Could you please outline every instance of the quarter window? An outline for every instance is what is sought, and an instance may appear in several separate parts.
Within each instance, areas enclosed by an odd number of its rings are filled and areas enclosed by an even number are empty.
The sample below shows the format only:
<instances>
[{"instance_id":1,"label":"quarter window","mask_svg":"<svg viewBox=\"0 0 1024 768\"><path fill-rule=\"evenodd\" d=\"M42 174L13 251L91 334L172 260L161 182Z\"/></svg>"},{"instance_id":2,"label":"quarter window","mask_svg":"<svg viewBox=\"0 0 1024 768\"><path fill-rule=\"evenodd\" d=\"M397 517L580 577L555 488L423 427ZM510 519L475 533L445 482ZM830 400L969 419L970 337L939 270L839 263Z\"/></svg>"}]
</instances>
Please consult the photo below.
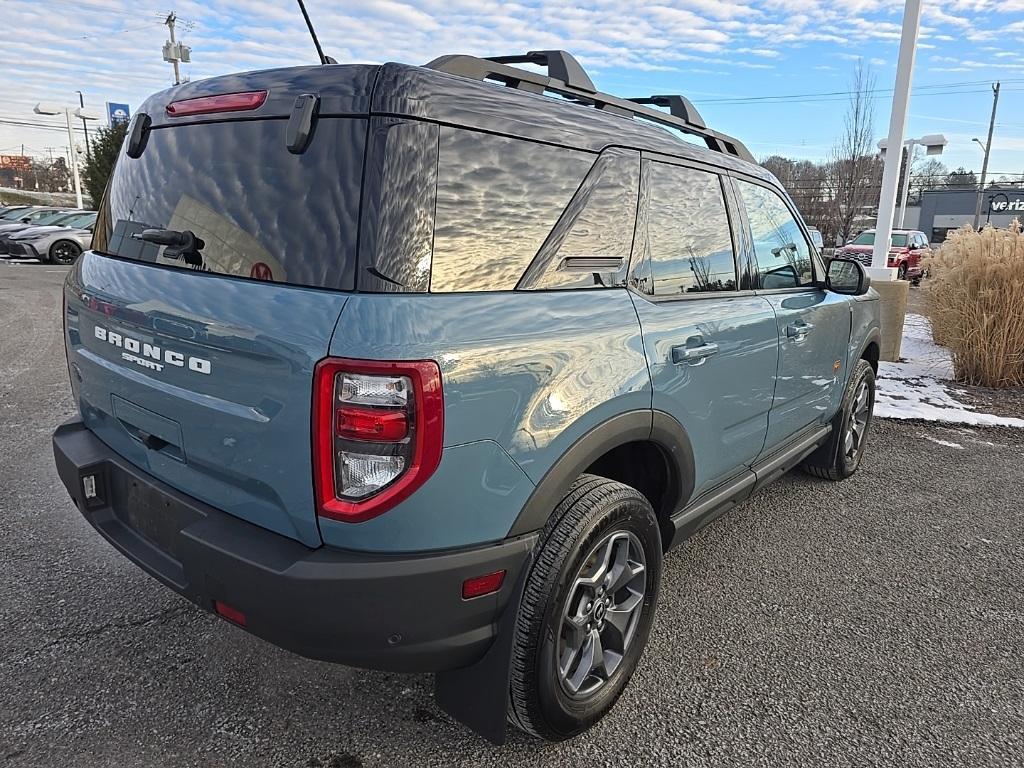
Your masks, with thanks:
<instances>
[{"instance_id":1,"label":"quarter window","mask_svg":"<svg viewBox=\"0 0 1024 768\"><path fill-rule=\"evenodd\" d=\"M430 290L434 292L513 290L594 162L593 154L465 130L442 127L440 133L432 270Z\"/></svg>"},{"instance_id":2,"label":"quarter window","mask_svg":"<svg viewBox=\"0 0 1024 768\"><path fill-rule=\"evenodd\" d=\"M758 274L758 287L765 289L777 289L799 287L812 284L814 280L811 250L800 228L783 199L775 192L765 187L740 180L738 184L741 197L745 205L752 235Z\"/></svg>"},{"instance_id":3,"label":"quarter window","mask_svg":"<svg viewBox=\"0 0 1024 768\"><path fill-rule=\"evenodd\" d=\"M649 263L650 276L642 278L643 288L657 296L687 295L697 293L731 291L736 290L736 275L733 242L720 178L717 174L663 163L646 162L647 232L645 261Z\"/></svg>"},{"instance_id":4,"label":"quarter window","mask_svg":"<svg viewBox=\"0 0 1024 768\"><path fill-rule=\"evenodd\" d=\"M624 284L634 233L640 170L639 152L615 148L607 150L598 158L520 282L519 288L565 289L620 286Z\"/></svg>"}]
</instances>

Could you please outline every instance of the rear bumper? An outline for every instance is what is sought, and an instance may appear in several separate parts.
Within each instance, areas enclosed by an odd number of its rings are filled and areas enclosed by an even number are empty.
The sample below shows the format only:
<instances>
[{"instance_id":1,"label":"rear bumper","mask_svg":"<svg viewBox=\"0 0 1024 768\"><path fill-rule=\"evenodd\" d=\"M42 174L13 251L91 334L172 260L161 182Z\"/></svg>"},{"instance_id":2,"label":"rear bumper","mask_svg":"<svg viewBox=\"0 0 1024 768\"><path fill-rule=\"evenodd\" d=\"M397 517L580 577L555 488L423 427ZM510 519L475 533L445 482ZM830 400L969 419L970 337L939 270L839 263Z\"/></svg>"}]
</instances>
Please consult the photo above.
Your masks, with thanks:
<instances>
[{"instance_id":1,"label":"rear bumper","mask_svg":"<svg viewBox=\"0 0 1024 768\"><path fill-rule=\"evenodd\" d=\"M208 611L217 599L244 613L246 630L276 645L307 657L363 667L399 671L434 671L468 666L480 659L494 640L497 620L509 601L536 537L524 537L468 550L425 555L380 556L323 548L314 549L215 509L167 486L116 455L77 419L59 426L52 438L58 474L85 519L124 555L166 585ZM463 580L502 569L508 571L498 594L467 600L461 598ZM86 499L83 478L95 477L97 498Z\"/></svg>"}]
</instances>

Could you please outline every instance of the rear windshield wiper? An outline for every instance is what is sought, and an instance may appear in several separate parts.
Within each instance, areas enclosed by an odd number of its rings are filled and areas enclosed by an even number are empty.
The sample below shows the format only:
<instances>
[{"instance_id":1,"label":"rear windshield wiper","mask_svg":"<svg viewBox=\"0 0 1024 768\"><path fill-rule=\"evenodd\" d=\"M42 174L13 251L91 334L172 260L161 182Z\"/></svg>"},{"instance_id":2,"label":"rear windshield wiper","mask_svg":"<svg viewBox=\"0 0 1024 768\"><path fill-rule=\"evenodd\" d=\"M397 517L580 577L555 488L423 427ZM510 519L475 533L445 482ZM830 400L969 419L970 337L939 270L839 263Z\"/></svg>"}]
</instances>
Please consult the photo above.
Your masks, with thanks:
<instances>
[{"instance_id":1,"label":"rear windshield wiper","mask_svg":"<svg viewBox=\"0 0 1024 768\"><path fill-rule=\"evenodd\" d=\"M191 266L201 268L204 264L200 251L205 247L205 242L189 230L180 231L167 229L146 229L139 233L133 233L132 237L139 240L165 246L163 257L174 259L181 259Z\"/></svg>"}]
</instances>

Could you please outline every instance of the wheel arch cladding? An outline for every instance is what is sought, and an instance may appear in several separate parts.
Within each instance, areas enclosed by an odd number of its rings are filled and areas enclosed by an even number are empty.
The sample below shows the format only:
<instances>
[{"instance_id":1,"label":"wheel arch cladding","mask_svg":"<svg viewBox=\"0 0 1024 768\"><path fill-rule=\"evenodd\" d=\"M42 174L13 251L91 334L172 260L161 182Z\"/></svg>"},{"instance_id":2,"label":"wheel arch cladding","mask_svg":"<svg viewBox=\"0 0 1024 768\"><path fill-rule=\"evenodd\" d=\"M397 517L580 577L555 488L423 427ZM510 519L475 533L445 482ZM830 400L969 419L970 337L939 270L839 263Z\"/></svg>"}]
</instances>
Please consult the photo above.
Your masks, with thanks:
<instances>
[{"instance_id":1,"label":"wheel arch cladding","mask_svg":"<svg viewBox=\"0 0 1024 768\"><path fill-rule=\"evenodd\" d=\"M508 536L521 535L543 528L553 510L577 478L584 473L592 473L636 487L651 503L662 526L667 525L671 515L686 504L692 495L694 479L694 457L692 445L685 430L677 420L662 411L638 410L616 415L594 427L573 444L543 476L510 530Z\"/></svg>"},{"instance_id":2,"label":"wheel arch cladding","mask_svg":"<svg viewBox=\"0 0 1024 768\"><path fill-rule=\"evenodd\" d=\"M862 351L858 359L864 359L868 361L877 374L880 356L880 342L879 335L876 331L871 337L864 346Z\"/></svg>"},{"instance_id":3,"label":"wheel arch cladding","mask_svg":"<svg viewBox=\"0 0 1024 768\"><path fill-rule=\"evenodd\" d=\"M878 356L870 357L872 344L876 350L880 350L881 344L881 328L879 312L879 301L875 299L864 300L859 297L851 302L852 319L851 334L849 344L847 374L851 373L858 359L867 359L877 371Z\"/></svg>"}]
</instances>

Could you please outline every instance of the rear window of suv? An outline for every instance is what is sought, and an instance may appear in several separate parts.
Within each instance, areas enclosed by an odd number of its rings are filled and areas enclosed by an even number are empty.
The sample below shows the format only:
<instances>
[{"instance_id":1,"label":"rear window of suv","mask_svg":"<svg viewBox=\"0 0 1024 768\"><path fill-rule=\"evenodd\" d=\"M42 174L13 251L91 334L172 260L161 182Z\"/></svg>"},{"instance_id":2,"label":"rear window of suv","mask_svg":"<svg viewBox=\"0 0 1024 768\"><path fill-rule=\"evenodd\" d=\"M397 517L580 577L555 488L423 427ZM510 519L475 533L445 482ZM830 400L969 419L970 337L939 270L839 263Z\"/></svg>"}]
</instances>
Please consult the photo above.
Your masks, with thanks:
<instances>
[{"instance_id":1,"label":"rear window of suv","mask_svg":"<svg viewBox=\"0 0 1024 768\"><path fill-rule=\"evenodd\" d=\"M290 154L285 141L286 120L238 120L152 129L140 159L120 155L100 212L92 248L114 256L174 267L269 281L350 291L354 282L358 218L366 126L365 120L353 118L320 118L313 140L303 154ZM148 228L191 232L203 241L199 260L182 258L164 246L134 238Z\"/></svg>"}]
</instances>

